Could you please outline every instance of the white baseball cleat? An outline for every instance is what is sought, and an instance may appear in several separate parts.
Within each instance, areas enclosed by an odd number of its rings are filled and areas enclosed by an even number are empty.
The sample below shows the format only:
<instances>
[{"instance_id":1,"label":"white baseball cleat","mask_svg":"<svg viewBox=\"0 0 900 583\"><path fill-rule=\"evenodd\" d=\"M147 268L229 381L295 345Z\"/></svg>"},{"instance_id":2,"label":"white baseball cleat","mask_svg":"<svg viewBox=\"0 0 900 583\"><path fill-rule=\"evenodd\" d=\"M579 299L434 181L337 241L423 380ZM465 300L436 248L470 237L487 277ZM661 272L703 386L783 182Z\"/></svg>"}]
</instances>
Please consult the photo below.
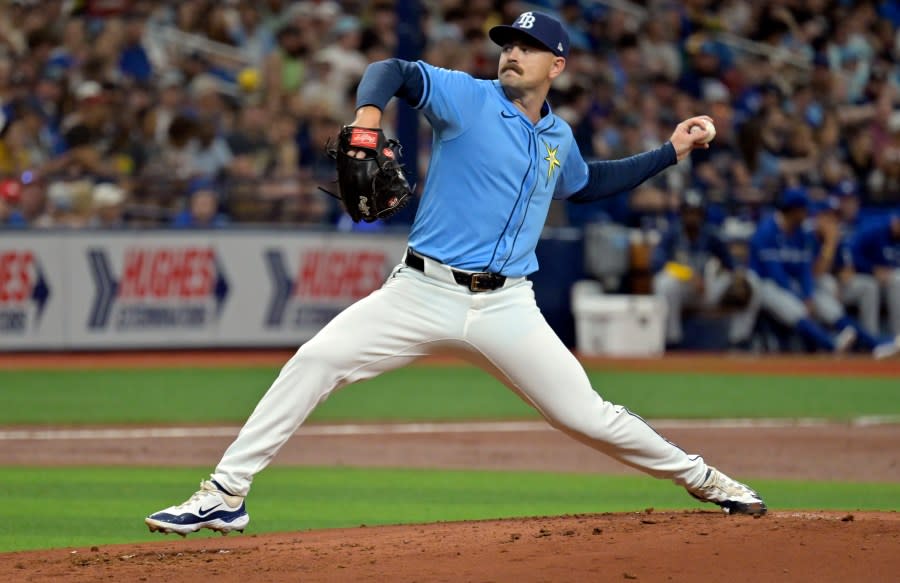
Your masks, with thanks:
<instances>
[{"instance_id":1,"label":"white baseball cleat","mask_svg":"<svg viewBox=\"0 0 900 583\"><path fill-rule=\"evenodd\" d=\"M854 328L847 326L839 332L834 341L835 347L834 352L841 354L847 352L853 345L857 338L857 334Z\"/></svg>"},{"instance_id":2,"label":"white baseball cleat","mask_svg":"<svg viewBox=\"0 0 900 583\"><path fill-rule=\"evenodd\" d=\"M892 341L881 344L875 347L872 354L875 359L878 360L889 358L894 356L900 353L900 335L898 335Z\"/></svg>"},{"instance_id":3,"label":"white baseball cleat","mask_svg":"<svg viewBox=\"0 0 900 583\"><path fill-rule=\"evenodd\" d=\"M212 480L203 480L200 485L200 490L195 493L185 502L176 506L172 506L150 515L144 520L151 532L174 533L184 536L190 533L206 528L226 534L232 531L243 532L249 522L249 516L246 511L243 497L229 494Z\"/></svg>"},{"instance_id":4,"label":"white baseball cleat","mask_svg":"<svg viewBox=\"0 0 900 583\"><path fill-rule=\"evenodd\" d=\"M747 486L732 479L712 466L709 466L706 478L702 485L694 489L688 489L689 494L699 500L719 505L727 514L745 514L758 517L767 513L767 507L759 495Z\"/></svg>"}]
</instances>

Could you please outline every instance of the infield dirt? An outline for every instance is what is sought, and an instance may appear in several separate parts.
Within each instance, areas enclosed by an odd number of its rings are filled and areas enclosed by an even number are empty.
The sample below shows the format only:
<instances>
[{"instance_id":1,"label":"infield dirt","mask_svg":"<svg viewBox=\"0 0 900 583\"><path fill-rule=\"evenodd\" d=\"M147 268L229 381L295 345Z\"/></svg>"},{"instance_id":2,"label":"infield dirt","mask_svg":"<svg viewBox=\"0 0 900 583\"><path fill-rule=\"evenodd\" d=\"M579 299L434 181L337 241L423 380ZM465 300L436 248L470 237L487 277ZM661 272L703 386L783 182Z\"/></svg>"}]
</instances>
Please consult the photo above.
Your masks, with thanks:
<instances>
[{"instance_id":1,"label":"infield dirt","mask_svg":"<svg viewBox=\"0 0 900 583\"><path fill-rule=\"evenodd\" d=\"M865 512L774 512L760 520L714 512L645 513L589 515L309 531L182 540L175 538L149 543L0 554L0 581L191 581L214 578L217 583L269 581L446 581L501 582L662 581L795 582L896 581L900 572L900 514ZM667 429L665 433L689 449L695 446L711 461L725 459L729 473L747 476L894 482L900 480L900 428L896 425L861 427L842 424L813 427L751 429ZM534 469L612 473L628 470L554 432L527 435L385 436L384 440L296 436L279 457L279 463L369 465ZM172 451L187 449L175 440L157 440L153 447L133 439L117 443L9 443L0 457L0 464L121 464L150 454L167 442ZM725 359L665 359L652 366L642 360L641 370L695 370L702 368L723 372L900 376L897 364L867 367L865 360L840 363L783 359L744 362ZM73 355L78 366L164 366L166 360L158 354L128 361L127 356ZM193 441L192 462L203 456L213 463L228 440ZM246 363L277 364L286 356L282 354L249 353ZM28 366L23 355L15 363L0 357L0 368ZM206 353L194 355L193 364L215 361L219 357ZM168 364L187 365L191 358L180 352ZM66 362L34 356L36 367ZM317 439L317 447L291 448L300 440ZM619 369L635 365L620 361L612 365ZM321 457L307 458L302 452L317 451ZM228 354L227 363L235 363L236 354Z\"/></svg>"}]
</instances>

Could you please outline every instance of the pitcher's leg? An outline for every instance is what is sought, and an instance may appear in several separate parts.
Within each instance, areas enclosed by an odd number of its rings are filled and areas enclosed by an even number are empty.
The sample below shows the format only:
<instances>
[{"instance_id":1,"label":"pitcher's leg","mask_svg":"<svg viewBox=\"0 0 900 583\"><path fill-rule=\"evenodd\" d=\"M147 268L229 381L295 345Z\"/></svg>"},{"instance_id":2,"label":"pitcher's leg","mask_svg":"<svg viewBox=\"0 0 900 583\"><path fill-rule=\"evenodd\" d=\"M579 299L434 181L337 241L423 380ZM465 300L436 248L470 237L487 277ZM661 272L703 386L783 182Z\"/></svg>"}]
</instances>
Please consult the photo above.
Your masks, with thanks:
<instances>
[{"instance_id":1,"label":"pitcher's leg","mask_svg":"<svg viewBox=\"0 0 900 583\"><path fill-rule=\"evenodd\" d=\"M689 488L701 485L707 474L707 466L699 455L690 455L665 439L640 418L623 407L605 401L594 391L583 368L548 325L534 303L531 288L504 291L503 293L517 292L518 298L471 315L466 339L473 348L481 353L502 380L531 404L553 425L580 441L624 463L659 478L666 478Z\"/></svg>"},{"instance_id":2,"label":"pitcher's leg","mask_svg":"<svg viewBox=\"0 0 900 583\"><path fill-rule=\"evenodd\" d=\"M455 305L452 297L407 281L400 280L389 284L342 312L313 338L301 347L285 365L217 466L212 478L230 493L245 496L249 490L253 476L265 467L318 404L324 401L333 391L350 383L370 378L387 371L401 367L428 353L431 342L442 337L441 332L450 327L442 319L456 313L460 323L464 307Z\"/></svg>"}]
</instances>

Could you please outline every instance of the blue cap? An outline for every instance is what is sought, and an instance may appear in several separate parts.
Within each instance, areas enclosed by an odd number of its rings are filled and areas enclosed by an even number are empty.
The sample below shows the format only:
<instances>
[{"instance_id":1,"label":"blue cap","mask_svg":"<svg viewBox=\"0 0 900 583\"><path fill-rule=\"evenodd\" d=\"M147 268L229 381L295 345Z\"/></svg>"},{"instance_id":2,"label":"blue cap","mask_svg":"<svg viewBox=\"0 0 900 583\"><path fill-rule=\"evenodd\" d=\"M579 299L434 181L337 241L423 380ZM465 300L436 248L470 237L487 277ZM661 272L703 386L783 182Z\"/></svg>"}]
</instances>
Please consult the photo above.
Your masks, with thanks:
<instances>
[{"instance_id":1,"label":"blue cap","mask_svg":"<svg viewBox=\"0 0 900 583\"><path fill-rule=\"evenodd\" d=\"M832 191L833 195L841 198L853 196L857 195L859 191L856 181L848 178L842 180L836 185Z\"/></svg>"},{"instance_id":2,"label":"blue cap","mask_svg":"<svg viewBox=\"0 0 900 583\"><path fill-rule=\"evenodd\" d=\"M808 208L809 204L809 201L806 189L802 187L791 187L784 191L778 203L778 208L781 210L787 210L799 208Z\"/></svg>"},{"instance_id":3,"label":"blue cap","mask_svg":"<svg viewBox=\"0 0 900 583\"><path fill-rule=\"evenodd\" d=\"M568 57L570 45L569 36L559 21L543 12L529 11L521 14L512 25L498 25L491 28L489 34L491 40L501 47L518 38L525 36L536 41L555 55L561 57Z\"/></svg>"},{"instance_id":4,"label":"blue cap","mask_svg":"<svg viewBox=\"0 0 900 583\"><path fill-rule=\"evenodd\" d=\"M822 200L815 201L812 205L811 210L811 215L818 215L825 212L836 212L839 210L840 206L839 200L833 196L829 196Z\"/></svg>"}]
</instances>

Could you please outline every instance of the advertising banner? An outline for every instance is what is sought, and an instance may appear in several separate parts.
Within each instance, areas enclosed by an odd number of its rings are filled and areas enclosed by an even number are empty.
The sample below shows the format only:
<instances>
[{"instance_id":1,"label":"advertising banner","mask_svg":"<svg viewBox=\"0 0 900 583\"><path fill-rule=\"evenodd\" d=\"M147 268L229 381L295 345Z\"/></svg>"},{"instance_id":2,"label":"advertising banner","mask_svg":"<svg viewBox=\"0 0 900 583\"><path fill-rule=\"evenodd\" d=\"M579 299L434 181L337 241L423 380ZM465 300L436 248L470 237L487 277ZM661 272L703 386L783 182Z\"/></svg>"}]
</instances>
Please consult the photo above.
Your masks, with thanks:
<instances>
[{"instance_id":1,"label":"advertising banner","mask_svg":"<svg viewBox=\"0 0 900 583\"><path fill-rule=\"evenodd\" d=\"M0 236L0 349L15 348L61 348L64 343L64 329L65 267L63 259L58 253L59 246L54 240L43 237L18 234L10 237Z\"/></svg>"},{"instance_id":2,"label":"advertising banner","mask_svg":"<svg viewBox=\"0 0 900 583\"><path fill-rule=\"evenodd\" d=\"M169 231L123 232L65 232L37 234L0 234L0 349L80 349L245 346L296 346L308 339L343 309L378 288L402 257L406 242L403 236L308 232L304 233L245 231L176 232Z\"/></svg>"}]
</instances>

